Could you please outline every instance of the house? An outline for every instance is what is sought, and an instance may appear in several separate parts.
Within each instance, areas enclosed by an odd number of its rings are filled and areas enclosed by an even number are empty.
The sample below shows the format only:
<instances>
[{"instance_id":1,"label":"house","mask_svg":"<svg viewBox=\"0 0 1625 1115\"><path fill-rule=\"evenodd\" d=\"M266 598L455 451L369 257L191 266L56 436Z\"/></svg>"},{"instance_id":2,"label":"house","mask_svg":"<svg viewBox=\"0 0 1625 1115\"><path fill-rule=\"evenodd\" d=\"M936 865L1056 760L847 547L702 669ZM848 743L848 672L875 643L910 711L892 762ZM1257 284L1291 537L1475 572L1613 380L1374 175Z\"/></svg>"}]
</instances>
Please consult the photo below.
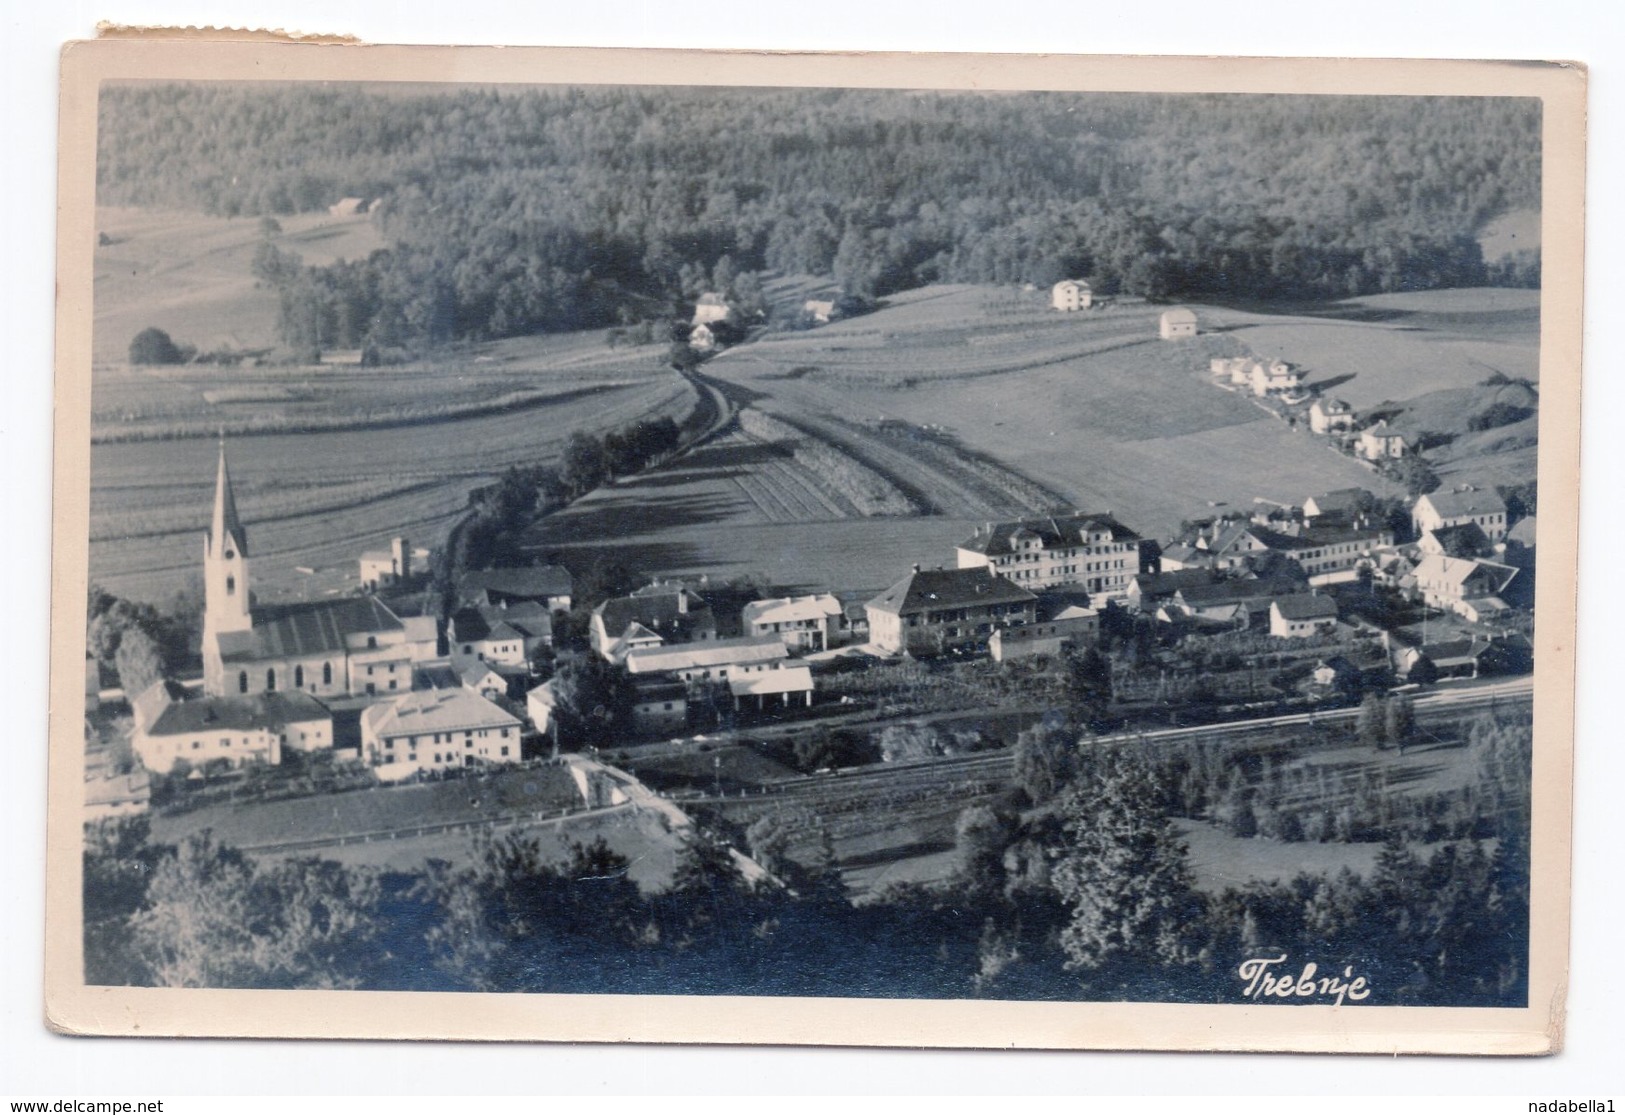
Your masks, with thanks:
<instances>
[{"instance_id":1,"label":"house","mask_svg":"<svg viewBox=\"0 0 1625 1115\"><path fill-rule=\"evenodd\" d=\"M332 748L334 740L332 715L325 705L307 694L295 691L262 693L244 697L195 696L168 681L159 681L132 700L132 748L146 769L155 773L168 773L183 759L193 769L218 760L235 767L256 763L279 764L285 747L306 752Z\"/></svg>"},{"instance_id":2,"label":"house","mask_svg":"<svg viewBox=\"0 0 1625 1115\"><path fill-rule=\"evenodd\" d=\"M745 708L751 698L755 698L757 710L765 710L771 698L788 709L799 696L801 705L808 706L812 704L814 684L810 668L803 664L745 676L735 676L728 680L729 689L736 711Z\"/></svg>"},{"instance_id":3,"label":"house","mask_svg":"<svg viewBox=\"0 0 1625 1115\"><path fill-rule=\"evenodd\" d=\"M957 565L962 569L985 567L1027 589L1039 589L1062 585L1079 585L1101 600L1126 597L1129 585L1140 570L1140 536L1107 514L1075 514L1025 519L1009 522L990 522L957 546Z\"/></svg>"},{"instance_id":4,"label":"house","mask_svg":"<svg viewBox=\"0 0 1625 1115\"><path fill-rule=\"evenodd\" d=\"M369 208L369 200L358 197L345 197L328 207L329 215L335 217L346 217L360 215L367 213Z\"/></svg>"},{"instance_id":5,"label":"house","mask_svg":"<svg viewBox=\"0 0 1625 1115\"><path fill-rule=\"evenodd\" d=\"M1161 315L1159 327L1161 340L1171 340L1195 336L1197 332L1197 318L1193 311L1183 308L1177 308L1166 311Z\"/></svg>"},{"instance_id":6,"label":"house","mask_svg":"<svg viewBox=\"0 0 1625 1115\"><path fill-rule=\"evenodd\" d=\"M799 597L781 598L751 602L741 610L741 623L747 636L778 635L791 650L824 651L840 643L844 634L844 609L839 600L829 593Z\"/></svg>"},{"instance_id":7,"label":"house","mask_svg":"<svg viewBox=\"0 0 1625 1115\"><path fill-rule=\"evenodd\" d=\"M1533 668L1533 646L1528 638L1519 633L1500 637L1472 636L1467 638L1425 644L1419 647L1403 647L1395 655L1397 673L1406 678L1475 678L1487 676L1528 674Z\"/></svg>"},{"instance_id":8,"label":"house","mask_svg":"<svg viewBox=\"0 0 1625 1115\"><path fill-rule=\"evenodd\" d=\"M1510 609L1499 596L1519 572L1513 567L1489 561L1448 557L1441 554L1428 554L1421 559L1413 574L1416 591L1429 606L1451 611L1470 622L1482 622L1506 612Z\"/></svg>"},{"instance_id":9,"label":"house","mask_svg":"<svg viewBox=\"0 0 1625 1115\"><path fill-rule=\"evenodd\" d=\"M589 628L589 640L594 651L609 660L619 662L629 650L645 646L706 641L717 638L717 626L714 614L702 598L681 584L657 582L628 596L606 600L593 610Z\"/></svg>"},{"instance_id":10,"label":"house","mask_svg":"<svg viewBox=\"0 0 1625 1115\"><path fill-rule=\"evenodd\" d=\"M1442 555L1457 558L1475 558L1492 553L1492 545L1482 528L1474 521L1452 525L1436 527L1423 533L1417 544L1418 550L1424 554Z\"/></svg>"},{"instance_id":11,"label":"house","mask_svg":"<svg viewBox=\"0 0 1625 1115\"><path fill-rule=\"evenodd\" d=\"M366 707L361 716L361 744L364 761L390 770L379 775L387 779L415 772L518 762L521 757L521 721L480 695L462 688L417 691Z\"/></svg>"},{"instance_id":12,"label":"house","mask_svg":"<svg viewBox=\"0 0 1625 1115\"><path fill-rule=\"evenodd\" d=\"M1307 498L1302 508L1304 518L1311 527L1332 526L1351 527L1358 526L1375 507L1376 497L1366 489L1355 487L1334 490Z\"/></svg>"},{"instance_id":13,"label":"house","mask_svg":"<svg viewBox=\"0 0 1625 1115\"><path fill-rule=\"evenodd\" d=\"M508 692L508 683L506 677L483 662L471 661L455 671L461 687L477 694L488 700L495 701L506 696Z\"/></svg>"},{"instance_id":14,"label":"house","mask_svg":"<svg viewBox=\"0 0 1625 1115\"><path fill-rule=\"evenodd\" d=\"M883 653L930 654L963 649L981 649L997 628L1032 623L1036 617L1036 596L985 565L946 570L922 571L917 565L912 572L866 603L871 645Z\"/></svg>"},{"instance_id":15,"label":"house","mask_svg":"<svg viewBox=\"0 0 1625 1115\"><path fill-rule=\"evenodd\" d=\"M1353 431L1356 419L1353 409L1345 400L1333 397L1315 399L1309 410L1309 421L1312 432L1319 435L1340 435Z\"/></svg>"},{"instance_id":16,"label":"house","mask_svg":"<svg viewBox=\"0 0 1625 1115\"><path fill-rule=\"evenodd\" d=\"M1252 537L1271 551L1293 559L1312 582L1353 579L1349 575L1363 564L1370 565L1374 551L1393 545L1394 535L1387 529L1325 528L1316 527L1294 535L1262 528L1252 528Z\"/></svg>"},{"instance_id":17,"label":"house","mask_svg":"<svg viewBox=\"0 0 1625 1115\"><path fill-rule=\"evenodd\" d=\"M1294 594L1273 599L1270 605L1270 634L1275 637L1292 638L1308 637L1329 632L1335 628L1338 615L1337 603L1329 597L1311 594Z\"/></svg>"},{"instance_id":18,"label":"house","mask_svg":"<svg viewBox=\"0 0 1625 1115\"><path fill-rule=\"evenodd\" d=\"M695 311L691 320L696 329L718 322L729 322L732 317L732 310L723 295L713 292L705 292L697 299ZM695 344L692 333L689 342ZM708 337L710 332L707 328Z\"/></svg>"},{"instance_id":19,"label":"house","mask_svg":"<svg viewBox=\"0 0 1625 1115\"><path fill-rule=\"evenodd\" d=\"M830 300L818 300L810 299L803 302L802 313L816 324L827 324L835 315L835 303Z\"/></svg>"},{"instance_id":20,"label":"house","mask_svg":"<svg viewBox=\"0 0 1625 1115\"><path fill-rule=\"evenodd\" d=\"M408 689L411 663L435 658L439 636L433 616L401 617L374 596L348 597L278 605L256 605L252 598L246 530L238 516L223 443L220 450L212 517L204 538L204 608L202 646L205 692L214 698L293 690L324 697Z\"/></svg>"},{"instance_id":21,"label":"house","mask_svg":"<svg viewBox=\"0 0 1625 1115\"><path fill-rule=\"evenodd\" d=\"M458 581L456 592L460 604L478 607L492 605L533 603L540 604L549 611L569 611L571 607L573 582L569 570L559 565L542 565L531 567L512 567L466 572Z\"/></svg>"},{"instance_id":22,"label":"house","mask_svg":"<svg viewBox=\"0 0 1625 1115\"><path fill-rule=\"evenodd\" d=\"M147 810L151 796L151 777L146 770L139 769L126 773L105 773L96 777L87 777L85 783L84 816L87 821L139 813Z\"/></svg>"},{"instance_id":23,"label":"house","mask_svg":"<svg viewBox=\"0 0 1625 1115\"><path fill-rule=\"evenodd\" d=\"M716 347L715 335L708 325L700 324L694 326L689 334L688 341L689 347L698 352L709 352Z\"/></svg>"},{"instance_id":24,"label":"house","mask_svg":"<svg viewBox=\"0 0 1625 1115\"><path fill-rule=\"evenodd\" d=\"M1093 303L1092 289L1088 283L1080 279L1065 279L1053 285L1051 298L1053 309L1070 312L1089 309Z\"/></svg>"},{"instance_id":25,"label":"house","mask_svg":"<svg viewBox=\"0 0 1625 1115\"><path fill-rule=\"evenodd\" d=\"M1450 491L1438 491L1422 495L1413 507L1412 522L1418 538L1435 529L1472 523L1478 526L1492 543L1503 541L1507 532L1507 508L1505 502L1494 490L1464 486Z\"/></svg>"},{"instance_id":26,"label":"house","mask_svg":"<svg viewBox=\"0 0 1625 1115\"><path fill-rule=\"evenodd\" d=\"M768 634L679 645L642 647L630 650L622 662L630 676L668 675L689 684L727 681L731 678L780 668L788 656L788 648L778 635Z\"/></svg>"},{"instance_id":27,"label":"house","mask_svg":"<svg viewBox=\"0 0 1625 1115\"><path fill-rule=\"evenodd\" d=\"M1179 588L1170 600L1161 607L1158 614L1165 617L1180 616L1243 628L1250 626L1255 617L1268 614L1273 598L1279 593L1276 584L1269 581L1248 578L1223 580L1204 585L1198 584Z\"/></svg>"},{"instance_id":28,"label":"house","mask_svg":"<svg viewBox=\"0 0 1625 1115\"><path fill-rule=\"evenodd\" d=\"M634 683L631 701L631 717L634 730L649 735L667 734L684 730L688 722L687 688L683 683L650 677Z\"/></svg>"},{"instance_id":29,"label":"house","mask_svg":"<svg viewBox=\"0 0 1625 1115\"><path fill-rule=\"evenodd\" d=\"M1159 566L1163 572L1169 572L1194 569L1211 569L1213 564L1213 554L1184 542L1174 542L1162 548L1159 560Z\"/></svg>"},{"instance_id":30,"label":"house","mask_svg":"<svg viewBox=\"0 0 1625 1115\"><path fill-rule=\"evenodd\" d=\"M1250 381L1251 359L1245 356L1235 356L1233 357L1218 357L1210 360L1210 372L1213 376L1226 378L1231 386L1246 386Z\"/></svg>"},{"instance_id":31,"label":"house","mask_svg":"<svg viewBox=\"0 0 1625 1115\"><path fill-rule=\"evenodd\" d=\"M1297 391L1301 384L1301 373L1291 365L1281 360L1263 361L1253 361L1249 376L1249 384L1255 396L1281 395Z\"/></svg>"},{"instance_id":32,"label":"house","mask_svg":"<svg viewBox=\"0 0 1625 1115\"><path fill-rule=\"evenodd\" d=\"M528 668L533 656L537 651L552 645L552 614L543 604L529 602L516 604L461 608L453 614L448 624L448 643L452 667L460 668L472 662L522 669Z\"/></svg>"},{"instance_id":33,"label":"house","mask_svg":"<svg viewBox=\"0 0 1625 1115\"><path fill-rule=\"evenodd\" d=\"M1380 421L1374 425L1360 432L1355 448L1356 455L1367 460L1397 459L1404 456L1409 448L1406 436L1388 425L1385 421Z\"/></svg>"},{"instance_id":34,"label":"house","mask_svg":"<svg viewBox=\"0 0 1625 1115\"><path fill-rule=\"evenodd\" d=\"M1140 574L1133 579L1127 594L1128 601L1142 612L1153 613L1172 598L1181 588L1210 585L1219 582L1220 575L1210 568L1203 567L1180 568L1155 574Z\"/></svg>"},{"instance_id":35,"label":"house","mask_svg":"<svg viewBox=\"0 0 1625 1115\"><path fill-rule=\"evenodd\" d=\"M411 556L407 541L404 537L396 537L391 540L390 550L364 551L359 560L359 579L364 590L373 591L405 582L411 576Z\"/></svg>"},{"instance_id":36,"label":"house","mask_svg":"<svg viewBox=\"0 0 1625 1115\"><path fill-rule=\"evenodd\" d=\"M1030 624L996 629L988 640L988 648L992 659L1001 663L1008 660L1041 656L1057 656L1067 647L1093 645L1099 637L1099 612L1092 608L1075 605L1065 605L1054 609L1048 608Z\"/></svg>"}]
</instances>

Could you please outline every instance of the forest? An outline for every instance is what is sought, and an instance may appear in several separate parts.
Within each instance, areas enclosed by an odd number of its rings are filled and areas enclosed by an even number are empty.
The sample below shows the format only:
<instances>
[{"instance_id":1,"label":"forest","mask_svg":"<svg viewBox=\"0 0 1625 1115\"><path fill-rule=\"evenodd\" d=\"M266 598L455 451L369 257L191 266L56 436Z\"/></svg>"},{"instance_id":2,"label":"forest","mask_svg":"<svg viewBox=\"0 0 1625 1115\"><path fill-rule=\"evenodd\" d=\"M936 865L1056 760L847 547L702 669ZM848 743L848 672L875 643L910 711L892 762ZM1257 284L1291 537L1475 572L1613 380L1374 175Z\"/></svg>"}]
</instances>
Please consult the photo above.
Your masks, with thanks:
<instances>
[{"instance_id":1,"label":"forest","mask_svg":"<svg viewBox=\"0 0 1625 1115\"><path fill-rule=\"evenodd\" d=\"M1049 282L1084 276L1100 290L1163 298L1307 300L1467 285L1539 285L1538 253L1485 262L1475 236L1490 219L1539 205L1540 104L1532 99L1041 93L1005 95L895 91L601 87L467 87L435 94L369 85L107 84L100 102L98 202L257 218L324 210L345 196L365 199L389 246L366 258L315 268L276 246L273 219L255 274L281 297L287 345L392 348L664 320L705 289L758 305L764 273L827 276L853 298L870 299L933 282Z\"/></svg>"}]
</instances>

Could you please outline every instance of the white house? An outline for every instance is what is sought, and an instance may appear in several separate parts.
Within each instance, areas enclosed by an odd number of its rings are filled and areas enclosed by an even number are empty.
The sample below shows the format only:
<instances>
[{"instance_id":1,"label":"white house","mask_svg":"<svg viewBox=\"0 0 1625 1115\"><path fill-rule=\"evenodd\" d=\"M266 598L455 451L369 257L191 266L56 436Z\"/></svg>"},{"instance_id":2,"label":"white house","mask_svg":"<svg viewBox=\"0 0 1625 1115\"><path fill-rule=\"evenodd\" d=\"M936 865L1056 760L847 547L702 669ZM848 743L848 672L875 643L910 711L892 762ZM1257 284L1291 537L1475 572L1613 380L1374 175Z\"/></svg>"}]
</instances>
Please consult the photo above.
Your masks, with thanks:
<instances>
[{"instance_id":1,"label":"white house","mask_svg":"<svg viewBox=\"0 0 1625 1115\"><path fill-rule=\"evenodd\" d=\"M837 598L828 593L800 597L780 598L753 602L744 606L741 614L742 626L748 636L778 635L791 650L816 651L826 650L839 643L843 632L844 607Z\"/></svg>"},{"instance_id":2,"label":"white house","mask_svg":"<svg viewBox=\"0 0 1625 1115\"><path fill-rule=\"evenodd\" d=\"M1195 336L1197 332L1197 318L1193 311L1183 308L1176 308L1164 312L1160 318L1160 336L1163 341Z\"/></svg>"},{"instance_id":3,"label":"white house","mask_svg":"<svg viewBox=\"0 0 1625 1115\"><path fill-rule=\"evenodd\" d=\"M132 700L133 724L131 744L145 768L155 773L169 773L181 759L194 768L219 759L235 767L255 763L279 764L285 746L305 752L333 747L332 715L326 707L307 694L296 692L264 693L238 698L192 697L167 681L159 681Z\"/></svg>"},{"instance_id":4,"label":"white house","mask_svg":"<svg viewBox=\"0 0 1625 1115\"><path fill-rule=\"evenodd\" d=\"M391 774L519 762L521 722L486 698L462 688L418 691L367 707L361 715L362 755L371 765L392 767Z\"/></svg>"},{"instance_id":5,"label":"white house","mask_svg":"<svg viewBox=\"0 0 1625 1115\"><path fill-rule=\"evenodd\" d=\"M364 551L359 560L359 576L362 587L370 591L404 582L411 576L411 554L406 538L396 537L391 540L390 550Z\"/></svg>"},{"instance_id":6,"label":"white house","mask_svg":"<svg viewBox=\"0 0 1625 1115\"><path fill-rule=\"evenodd\" d=\"M698 297L692 323L696 327L706 326L712 323L730 321L732 310L723 295L713 292L705 292Z\"/></svg>"},{"instance_id":7,"label":"white house","mask_svg":"<svg viewBox=\"0 0 1625 1115\"><path fill-rule=\"evenodd\" d=\"M1418 537L1442 527L1451 527L1471 523L1479 527L1491 542L1503 541L1507 532L1507 508L1503 499L1493 490L1468 486L1449 491L1438 491L1421 496L1413 507L1412 522Z\"/></svg>"},{"instance_id":8,"label":"white house","mask_svg":"<svg viewBox=\"0 0 1625 1115\"><path fill-rule=\"evenodd\" d=\"M1312 432L1319 435L1334 435L1350 432L1353 428L1355 421L1354 409L1342 399L1332 397L1317 399L1311 406L1309 412L1309 421Z\"/></svg>"},{"instance_id":9,"label":"white house","mask_svg":"<svg viewBox=\"0 0 1625 1115\"><path fill-rule=\"evenodd\" d=\"M1253 361L1249 374L1249 383L1255 396L1261 397L1284 394L1296 391L1301 383L1301 373L1291 365L1281 360L1263 361Z\"/></svg>"},{"instance_id":10,"label":"white house","mask_svg":"<svg viewBox=\"0 0 1625 1115\"><path fill-rule=\"evenodd\" d=\"M1134 577L1139 573L1140 536L1108 514L1073 514L1025 519L1009 522L989 522L956 547L957 566L962 569L986 567L1026 589L1039 589L1063 585L1077 585L1103 600L1125 596Z\"/></svg>"},{"instance_id":11,"label":"white house","mask_svg":"<svg viewBox=\"0 0 1625 1115\"><path fill-rule=\"evenodd\" d=\"M1368 460L1393 459L1403 457L1410 447L1405 435L1389 426L1382 420L1373 426L1361 431L1355 448L1357 455Z\"/></svg>"},{"instance_id":12,"label":"white house","mask_svg":"<svg viewBox=\"0 0 1625 1115\"><path fill-rule=\"evenodd\" d=\"M803 313L815 323L820 324L827 324L835 316L835 303L830 300L809 299L803 303Z\"/></svg>"},{"instance_id":13,"label":"white house","mask_svg":"<svg viewBox=\"0 0 1625 1115\"><path fill-rule=\"evenodd\" d=\"M1308 637L1335 629L1338 613L1336 602L1331 597L1308 594L1293 594L1273 599L1270 606L1270 634L1277 637L1296 638Z\"/></svg>"},{"instance_id":14,"label":"white house","mask_svg":"<svg viewBox=\"0 0 1625 1115\"><path fill-rule=\"evenodd\" d=\"M1470 622L1482 622L1506 612L1508 607L1500 596L1519 571L1512 567L1494 562L1429 554L1420 559L1412 576L1417 590L1428 605L1452 611Z\"/></svg>"},{"instance_id":15,"label":"white house","mask_svg":"<svg viewBox=\"0 0 1625 1115\"><path fill-rule=\"evenodd\" d=\"M694 325L689 335L688 343L691 348L698 352L707 352L713 350L716 346L715 336L707 324Z\"/></svg>"},{"instance_id":16,"label":"white house","mask_svg":"<svg viewBox=\"0 0 1625 1115\"><path fill-rule=\"evenodd\" d=\"M1065 279L1055 284L1052 290L1052 305L1054 309L1068 312L1089 309L1092 305L1092 289L1088 283L1080 279Z\"/></svg>"},{"instance_id":17,"label":"white house","mask_svg":"<svg viewBox=\"0 0 1625 1115\"><path fill-rule=\"evenodd\" d=\"M448 626L448 642L451 664L459 669L473 662L518 669L527 667L536 650L552 645L552 615L542 604L531 603L462 608L453 615Z\"/></svg>"}]
</instances>

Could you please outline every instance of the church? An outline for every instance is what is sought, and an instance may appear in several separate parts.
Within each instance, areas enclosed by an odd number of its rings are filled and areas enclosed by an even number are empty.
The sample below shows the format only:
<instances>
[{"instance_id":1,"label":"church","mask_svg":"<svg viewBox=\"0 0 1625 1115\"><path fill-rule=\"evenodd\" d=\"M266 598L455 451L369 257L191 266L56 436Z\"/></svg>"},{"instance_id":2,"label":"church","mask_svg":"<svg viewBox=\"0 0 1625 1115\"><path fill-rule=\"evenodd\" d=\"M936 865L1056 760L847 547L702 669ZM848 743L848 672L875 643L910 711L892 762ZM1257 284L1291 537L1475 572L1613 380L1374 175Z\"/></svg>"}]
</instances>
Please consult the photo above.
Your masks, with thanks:
<instances>
[{"instance_id":1,"label":"church","mask_svg":"<svg viewBox=\"0 0 1625 1115\"><path fill-rule=\"evenodd\" d=\"M280 692L301 692L320 697L373 696L411 690L414 663L437 657L437 625L433 616L399 617L378 598L369 595L256 607L250 591L248 538L238 515L222 441L212 516L204 547L205 606L202 642L205 690L209 696L228 697Z\"/></svg>"}]
</instances>

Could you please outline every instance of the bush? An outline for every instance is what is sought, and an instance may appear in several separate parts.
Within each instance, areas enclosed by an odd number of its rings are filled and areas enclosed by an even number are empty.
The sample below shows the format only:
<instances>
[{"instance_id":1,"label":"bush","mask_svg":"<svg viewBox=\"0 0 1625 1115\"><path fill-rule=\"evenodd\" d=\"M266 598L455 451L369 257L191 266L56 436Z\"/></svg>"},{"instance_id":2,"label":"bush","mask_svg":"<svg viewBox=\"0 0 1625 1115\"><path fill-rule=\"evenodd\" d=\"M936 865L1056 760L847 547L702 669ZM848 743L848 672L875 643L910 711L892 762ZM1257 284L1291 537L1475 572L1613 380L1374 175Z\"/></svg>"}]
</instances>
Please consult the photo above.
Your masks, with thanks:
<instances>
[{"instance_id":1,"label":"bush","mask_svg":"<svg viewBox=\"0 0 1625 1115\"><path fill-rule=\"evenodd\" d=\"M182 353L167 333L154 327L148 327L135 336L129 345L129 362L133 365L171 365L181 363L183 359Z\"/></svg>"}]
</instances>

